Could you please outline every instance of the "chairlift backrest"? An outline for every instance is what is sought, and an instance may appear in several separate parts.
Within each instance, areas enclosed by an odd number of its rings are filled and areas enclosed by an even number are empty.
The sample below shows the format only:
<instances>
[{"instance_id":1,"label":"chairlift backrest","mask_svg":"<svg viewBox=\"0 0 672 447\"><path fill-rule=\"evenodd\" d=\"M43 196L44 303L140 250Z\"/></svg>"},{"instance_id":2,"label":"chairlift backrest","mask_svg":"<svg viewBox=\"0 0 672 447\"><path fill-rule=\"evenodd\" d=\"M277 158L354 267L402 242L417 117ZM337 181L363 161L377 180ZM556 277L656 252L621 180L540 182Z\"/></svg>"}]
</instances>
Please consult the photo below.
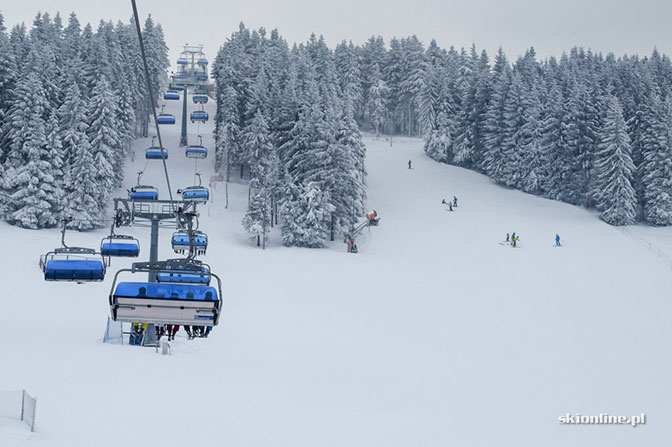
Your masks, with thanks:
<instances>
[{"instance_id":1,"label":"chairlift backrest","mask_svg":"<svg viewBox=\"0 0 672 447\"><path fill-rule=\"evenodd\" d=\"M157 281L163 283L167 282L180 283L203 284L210 284L210 274L209 269L206 265L197 270L190 270L185 268L181 269L161 270L157 273Z\"/></svg>"},{"instance_id":2,"label":"chairlift backrest","mask_svg":"<svg viewBox=\"0 0 672 447\"><path fill-rule=\"evenodd\" d=\"M161 324L200 325L213 326L217 325L221 308L220 296L217 289L211 286L199 284L154 283L143 282L121 282L112 289L110 296L110 307L113 321L138 322Z\"/></svg>"},{"instance_id":3,"label":"chairlift backrest","mask_svg":"<svg viewBox=\"0 0 672 447\"><path fill-rule=\"evenodd\" d=\"M146 154L146 159L167 159L168 157L168 153L166 149L164 147L163 152L160 147L151 147L146 150L145 156Z\"/></svg>"},{"instance_id":4,"label":"chairlift backrest","mask_svg":"<svg viewBox=\"0 0 672 447\"><path fill-rule=\"evenodd\" d=\"M204 111L195 111L190 114L190 118L192 122L199 121L205 122L208 121L209 117L208 113Z\"/></svg>"},{"instance_id":5,"label":"chairlift backrest","mask_svg":"<svg viewBox=\"0 0 672 447\"><path fill-rule=\"evenodd\" d=\"M60 248L48 253L41 258L40 262L44 275L44 279L48 281L58 281L85 282L100 281L104 280L106 269L105 263L101 254L92 249L75 247L69 247L67 248Z\"/></svg>"},{"instance_id":6,"label":"chairlift backrest","mask_svg":"<svg viewBox=\"0 0 672 447\"><path fill-rule=\"evenodd\" d=\"M182 197L183 201L206 202L209 198L209 192L208 188L200 186L192 186L182 190Z\"/></svg>"},{"instance_id":7,"label":"chairlift backrest","mask_svg":"<svg viewBox=\"0 0 672 447\"><path fill-rule=\"evenodd\" d=\"M158 191L156 187L143 185L139 185L134 187L130 189L129 198L132 200L158 200Z\"/></svg>"},{"instance_id":8,"label":"chairlift backrest","mask_svg":"<svg viewBox=\"0 0 672 447\"><path fill-rule=\"evenodd\" d=\"M140 245L138 240L132 236L111 234L101 241L101 253L103 256L124 257L138 257L140 252Z\"/></svg>"},{"instance_id":9,"label":"chairlift backrest","mask_svg":"<svg viewBox=\"0 0 672 447\"><path fill-rule=\"evenodd\" d=\"M195 145L191 146L188 146L185 151L186 158L195 158L199 159L206 158L208 153L207 148L201 145Z\"/></svg>"},{"instance_id":10,"label":"chairlift backrest","mask_svg":"<svg viewBox=\"0 0 672 447\"><path fill-rule=\"evenodd\" d=\"M175 124L175 118L172 114L162 113L157 118L157 123L160 124Z\"/></svg>"}]
</instances>

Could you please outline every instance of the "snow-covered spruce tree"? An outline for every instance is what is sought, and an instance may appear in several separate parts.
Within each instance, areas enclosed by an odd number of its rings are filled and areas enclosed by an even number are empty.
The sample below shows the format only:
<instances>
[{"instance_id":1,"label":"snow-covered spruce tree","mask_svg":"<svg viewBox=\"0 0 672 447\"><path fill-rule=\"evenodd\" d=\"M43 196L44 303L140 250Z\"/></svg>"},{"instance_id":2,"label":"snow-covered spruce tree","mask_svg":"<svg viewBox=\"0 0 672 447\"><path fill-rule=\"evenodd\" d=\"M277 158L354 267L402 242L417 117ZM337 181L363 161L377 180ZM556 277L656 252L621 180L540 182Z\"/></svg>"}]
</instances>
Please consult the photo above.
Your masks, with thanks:
<instances>
[{"instance_id":1,"label":"snow-covered spruce tree","mask_svg":"<svg viewBox=\"0 0 672 447\"><path fill-rule=\"evenodd\" d=\"M418 114L419 124L422 136L427 137L436 127L436 120L442 100L444 86L446 83L445 60L445 56L433 39L425 52L426 66L423 83L418 96Z\"/></svg>"},{"instance_id":2,"label":"snow-covered spruce tree","mask_svg":"<svg viewBox=\"0 0 672 447\"><path fill-rule=\"evenodd\" d=\"M366 116L377 137L386 122L388 96L390 91L384 80L380 78L380 73L376 65L372 77L372 84L368 91L368 98L365 106Z\"/></svg>"},{"instance_id":3,"label":"snow-covered spruce tree","mask_svg":"<svg viewBox=\"0 0 672 447\"><path fill-rule=\"evenodd\" d=\"M118 112L116 101L110 89L109 84L104 78L100 78L96 83L88 106L89 124L87 131L96 168L95 180L97 187L95 196L100 210L101 222L113 187L121 183L123 178L122 159L123 154L121 140L119 135L116 117Z\"/></svg>"},{"instance_id":4,"label":"snow-covered spruce tree","mask_svg":"<svg viewBox=\"0 0 672 447\"><path fill-rule=\"evenodd\" d=\"M47 137L47 124L43 116L48 103L38 75L31 72L17 83L13 102L8 114L5 126L9 144L3 188L5 194L11 196L13 200L7 206L5 221L22 227L35 229L53 226L57 224L60 203L58 189L61 163L59 151L51 151Z\"/></svg>"},{"instance_id":5,"label":"snow-covered spruce tree","mask_svg":"<svg viewBox=\"0 0 672 447\"><path fill-rule=\"evenodd\" d=\"M120 148L120 157L124 159L130 150L131 142L135 136L135 127L136 123L135 108L133 97L132 81L131 74L123 68L118 77L126 82L117 83L116 94L117 101L115 121L117 121L119 138L122 144Z\"/></svg>"},{"instance_id":6,"label":"snow-covered spruce tree","mask_svg":"<svg viewBox=\"0 0 672 447\"><path fill-rule=\"evenodd\" d=\"M216 134L216 170L225 176L228 181L229 169L229 159L239 160L241 152L239 141L240 128L238 124L239 120L239 116L237 108L237 95L236 90L230 86L225 88L224 92L220 94L220 100L218 103L218 115L220 118Z\"/></svg>"},{"instance_id":7,"label":"snow-covered spruce tree","mask_svg":"<svg viewBox=\"0 0 672 447\"><path fill-rule=\"evenodd\" d=\"M545 97L544 112L541 125L542 151L548 158L549 170L548 174L542 179L542 189L547 198L557 199L563 194L561 185L565 176L571 169L572 161L565 142L565 129L563 125L565 121L565 114L562 93L556 82L553 81Z\"/></svg>"},{"instance_id":8,"label":"snow-covered spruce tree","mask_svg":"<svg viewBox=\"0 0 672 447\"><path fill-rule=\"evenodd\" d=\"M16 63L16 69L18 73L26 73L25 67L28 62L28 56L31 50L31 47L26 27L24 23L14 26L11 31L9 37L9 44ZM30 71L29 67L28 71Z\"/></svg>"},{"instance_id":9,"label":"snow-covered spruce tree","mask_svg":"<svg viewBox=\"0 0 672 447\"><path fill-rule=\"evenodd\" d=\"M523 191L534 194L541 194L543 185L542 179L546 176L549 169L547 154L543 151L542 124L541 116L542 112L542 107L540 101L540 95L536 84L539 80L534 80L532 85L523 94L524 122L521 128L522 139L521 146L521 167L522 177L520 186Z\"/></svg>"},{"instance_id":10,"label":"snow-covered spruce tree","mask_svg":"<svg viewBox=\"0 0 672 447\"><path fill-rule=\"evenodd\" d=\"M5 132L6 128L3 124L7 118L9 110L12 104L13 93L17 77L17 69L14 58L14 55L10 46L8 37L5 32L2 15L0 13L0 177L2 173L2 167L4 164L9 144Z\"/></svg>"},{"instance_id":11,"label":"snow-covered spruce tree","mask_svg":"<svg viewBox=\"0 0 672 447\"><path fill-rule=\"evenodd\" d=\"M67 162L64 183L63 216L73 217L68 227L83 230L91 229L100 225L100 216L101 208L98 200L100 188L95 179L98 171L93 157L92 150L87 132L87 104L82 100L80 91L76 83L72 83L66 92L64 103L59 110L61 139Z\"/></svg>"},{"instance_id":12,"label":"snow-covered spruce tree","mask_svg":"<svg viewBox=\"0 0 672 447\"><path fill-rule=\"evenodd\" d=\"M435 123L429 134L425 137L424 150L429 157L440 162L447 162L451 161L452 148L453 144L453 136L455 132L452 122L449 118L447 112L442 110L438 114L436 118Z\"/></svg>"},{"instance_id":13,"label":"snow-covered spruce tree","mask_svg":"<svg viewBox=\"0 0 672 447\"><path fill-rule=\"evenodd\" d=\"M526 123L524 95L524 88L519 74L514 71L512 77L511 85L508 92L507 99L503 111L504 122L502 148L501 169L502 177L494 179L508 186L520 188L524 177L524 169L522 155L522 147L524 143L523 125Z\"/></svg>"},{"instance_id":14,"label":"snow-covered spruce tree","mask_svg":"<svg viewBox=\"0 0 672 447\"><path fill-rule=\"evenodd\" d=\"M253 103L254 114L241 133L242 145L248 156L250 167L251 180L249 185L250 197L246 214L243 220L243 225L250 235L256 237L258 246L263 243L264 247L270 227L272 186L276 183L273 176L276 172L273 168L272 164L274 148L270 140L269 130L261 103L264 97L261 91L265 85L262 79L258 81L257 88L256 103Z\"/></svg>"},{"instance_id":15,"label":"snow-covered spruce tree","mask_svg":"<svg viewBox=\"0 0 672 447\"><path fill-rule=\"evenodd\" d=\"M597 198L597 208L601 211L600 218L611 225L629 225L635 223L636 211L636 203L635 192L631 182L635 168L630 155L630 141L620 105L615 97L609 96L606 105L607 109L604 123L599 133L598 151L596 155L595 167L597 174L597 183L599 194Z\"/></svg>"},{"instance_id":16,"label":"snow-covered spruce tree","mask_svg":"<svg viewBox=\"0 0 672 447\"><path fill-rule=\"evenodd\" d=\"M257 246L261 246L265 249L265 244L268 238L268 234L270 229L271 212L270 205L271 201L269 188L263 186L259 179L254 178L249 181L249 192L250 192L247 210L242 222L243 226L250 236L255 237Z\"/></svg>"},{"instance_id":17,"label":"snow-covered spruce tree","mask_svg":"<svg viewBox=\"0 0 672 447\"><path fill-rule=\"evenodd\" d=\"M501 182L504 177L504 141L507 136L504 113L505 106L509 100L508 96L510 87L512 80L512 70L501 47L495 59L495 65L491 100L486 111L483 134L484 147L483 170L492 178Z\"/></svg>"},{"instance_id":18,"label":"snow-covered spruce tree","mask_svg":"<svg viewBox=\"0 0 672 447\"><path fill-rule=\"evenodd\" d=\"M405 123L403 114L404 106L401 100L401 84L405 77L404 68L404 56L402 46L399 39L393 38L390 42L390 48L386 54L385 64L381 66L383 79L389 89L388 104L388 132L392 134L396 134L404 132L404 127Z\"/></svg>"},{"instance_id":19,"label":"snow-covered spruce tree","mask_svg":"<svg viewBox=\"0 0 672 447\"><path fill-rule=\"evenodd\" d=\"M652 93L648 99L643 116L643 130L640 142L643 156L643 160L640 166L642 180L644 216L648 223L661 226L672 225L672 133L671 129L672 123L672 114L670 100L662 102L658 94Z\"/></svg>"},{"instance_id":20,"label":"snow-covered spruce tree","mask_svg":"<svg viewBox=\"0 0 672 447\"><path fill-rule=\"evenodd\" d=\"M358 127L355 121L355 108L347 99L342 108L343 112L337 121L336 140L333 155L333 172L334 180L331 192L332 203L335 207L332 230L330 236L330 240L334 240L334 235L349 231L357 222L359 216L364 213L364 202L366 197L365 182L366 172L364 163L366 152Z\"/></svg>"},{"instance_id":21,"label":"snow-covered spruce tree","mask_svg":"<svg viewBox=\"0 0 672 447\"><path fill-rule=\"evenodd\" d=\"M470 54L466 60L464 72L462 76L463 94L459 128L458 132L461 136L454 147L455 153L454 161L458 164L467 168L482 169L484 153L484 142L483 138L487 108L490 98L490 82L489 65L487 53L483 51L478 55L475 46L472 46Z\"/></svg>"},{"instance_id":22,"label":"snow-covered spruce tree","mask_svg":"<svg viewBox=\"0 0 672 447\"><path fill-rule=\"evenodd\" d=\"M281 227L283 243L287 246L295 246L313 248L322 248L326 246L330 233L330 217L334 210L334 206L330 202L328 193L323 192L315 182L287 185L280 211L282 219Z\"/></svg>"},{"instance_id":23,"label":"snow-covered spruce tree","mask_svg":"<svg viewBox=\"0 0 672 447\"><path fill-rule=\"evenodd\" d=\"M360 67L360 58L352 42L347 43L344 41L337 45L334 51L334 56L339 84L341 92L351 102L356 114L361 112L363 105L362 77Z\"/></svg>"},{"instance_id":24,"label":"snow-covered spruce tree","mask_svg":"<svg viewBox=\"0 0 672 447\"><path fill-rule=\"evenodd\" d=\"M65 174L67 167L65 164L65 153L61 138L59 117L58 110L51 111L46 122L46 134L47 144L46 149L50 154L52 170L54 177L54 193L57 197L59 201L58 208L59 212L63 209L64 197L64 190ZM60 213L57 218L61 217Z\"/></svg>"},{"instance_id":25,"label":"snow-covered spruce tree","mask_svg":"<svg viewBox=\"0 0 672 447\"><path fill-rule=\"evenodd\" d=\"M31 32L31 47L26 67L30 67L30 71L37 74L40 79L47 101L45 111L45 120L49 113L56 110L60 105L61 99L61 91L62 87L58 85L61 75L61 68L58 64L56 51L60 53L60 41L57 37L53 41L48 39L35 39L33 36L34 28ZM51 25L49 17L45 13L44 22L39 26L45 29L43 31L46 36L51 34Z\"/></svg>"},{"instance_id":26,"label":"snow-covered spruce tree","mask_svg":"<svg viewBox=\"0 0 672 447\"><path fill-rule=\"evenodd\" d=\"M583 204L588 190L588 178L595 149L594 143L595 135L595 125L593 121L596 117L596 113L592 105L592 101L587 91L588 86L576 80L565 103L565 112L563 126L567 155L571 161L571 167L565 174L559 185L561 192L557 199L574 204Z\"/></svg>"}]
</instances>

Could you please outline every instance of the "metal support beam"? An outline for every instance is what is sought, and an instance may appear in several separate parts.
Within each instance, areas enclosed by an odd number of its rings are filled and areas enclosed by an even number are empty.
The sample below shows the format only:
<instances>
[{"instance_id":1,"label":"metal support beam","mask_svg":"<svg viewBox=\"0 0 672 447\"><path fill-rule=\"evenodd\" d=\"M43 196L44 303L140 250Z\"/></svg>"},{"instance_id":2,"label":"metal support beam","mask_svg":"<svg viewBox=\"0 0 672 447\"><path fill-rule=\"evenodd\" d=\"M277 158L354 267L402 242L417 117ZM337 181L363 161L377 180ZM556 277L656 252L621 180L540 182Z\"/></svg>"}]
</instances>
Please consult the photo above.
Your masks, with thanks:
<instances>
[{"instance_id":1,"label":"metal support beam","mask_svg":"<svg viewBox=\"0 0 672 447\"><path fill-rule=\"evenodd\" d=\"M188 145L187 128L187 94L188 90L185 85L183 92L183 104L182 119L182 123L180 143L180 147Z\"/></svg>"},{"instance_id":2,"label":"metal support beam","mask_svg":"<svg viewBox=\"0 0 672 447\"><path fill-rule=\"evenodd\" d=\"M150 263L156 263L158 260L158 248L159 226L160 218L157 216L151 219L150 253ZM148 282L152 283L157 281L157 277L158 271L152 269L148 274Z\"/></svg>"}]
</instances>

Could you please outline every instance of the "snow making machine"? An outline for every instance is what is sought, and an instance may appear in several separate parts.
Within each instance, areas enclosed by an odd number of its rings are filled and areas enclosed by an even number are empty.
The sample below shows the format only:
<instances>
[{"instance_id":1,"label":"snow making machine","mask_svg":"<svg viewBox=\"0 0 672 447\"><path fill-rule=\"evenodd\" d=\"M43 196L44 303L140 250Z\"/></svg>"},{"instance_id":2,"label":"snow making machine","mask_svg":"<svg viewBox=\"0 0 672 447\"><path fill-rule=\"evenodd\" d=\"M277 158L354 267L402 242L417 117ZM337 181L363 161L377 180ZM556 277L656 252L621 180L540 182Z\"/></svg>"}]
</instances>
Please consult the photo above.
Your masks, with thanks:
<instances>
[{"instance_id":1,"label":"snow making machine","mask_svg":"<svg viewBox=\"0 0 672 447\"><path fill-rule=\"evenodd\" d=\"M352 229L349 233L345 235L345 239L344 241L347 245L347 253L358 253L356 241L357 236L362 233L363 230L372 226L376 226L379 224L380 218L376 210L372 210L366 214L366 220L357 226L352 228Z\"/></svg>"}]
</instances>

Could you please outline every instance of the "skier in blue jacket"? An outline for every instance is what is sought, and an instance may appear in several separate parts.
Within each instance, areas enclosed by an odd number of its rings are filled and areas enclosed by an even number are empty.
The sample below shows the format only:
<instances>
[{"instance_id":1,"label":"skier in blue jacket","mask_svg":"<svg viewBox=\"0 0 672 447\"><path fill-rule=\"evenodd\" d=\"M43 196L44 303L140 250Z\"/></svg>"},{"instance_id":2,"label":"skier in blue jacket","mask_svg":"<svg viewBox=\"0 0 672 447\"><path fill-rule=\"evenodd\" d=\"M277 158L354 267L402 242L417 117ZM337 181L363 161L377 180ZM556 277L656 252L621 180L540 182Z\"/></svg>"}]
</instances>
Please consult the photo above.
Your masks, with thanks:
<instances>
[{"instance_id":1,"label":"skier in blue jacket","mask_svg":"<svg viewBox=\"0 0 672 447\"><path fill-rule=\"evenodd\" d=\"M560 237L557 233L555 236L555 240L556 246L561 246L560 239Z\"/></svg>"}]
</instances>

